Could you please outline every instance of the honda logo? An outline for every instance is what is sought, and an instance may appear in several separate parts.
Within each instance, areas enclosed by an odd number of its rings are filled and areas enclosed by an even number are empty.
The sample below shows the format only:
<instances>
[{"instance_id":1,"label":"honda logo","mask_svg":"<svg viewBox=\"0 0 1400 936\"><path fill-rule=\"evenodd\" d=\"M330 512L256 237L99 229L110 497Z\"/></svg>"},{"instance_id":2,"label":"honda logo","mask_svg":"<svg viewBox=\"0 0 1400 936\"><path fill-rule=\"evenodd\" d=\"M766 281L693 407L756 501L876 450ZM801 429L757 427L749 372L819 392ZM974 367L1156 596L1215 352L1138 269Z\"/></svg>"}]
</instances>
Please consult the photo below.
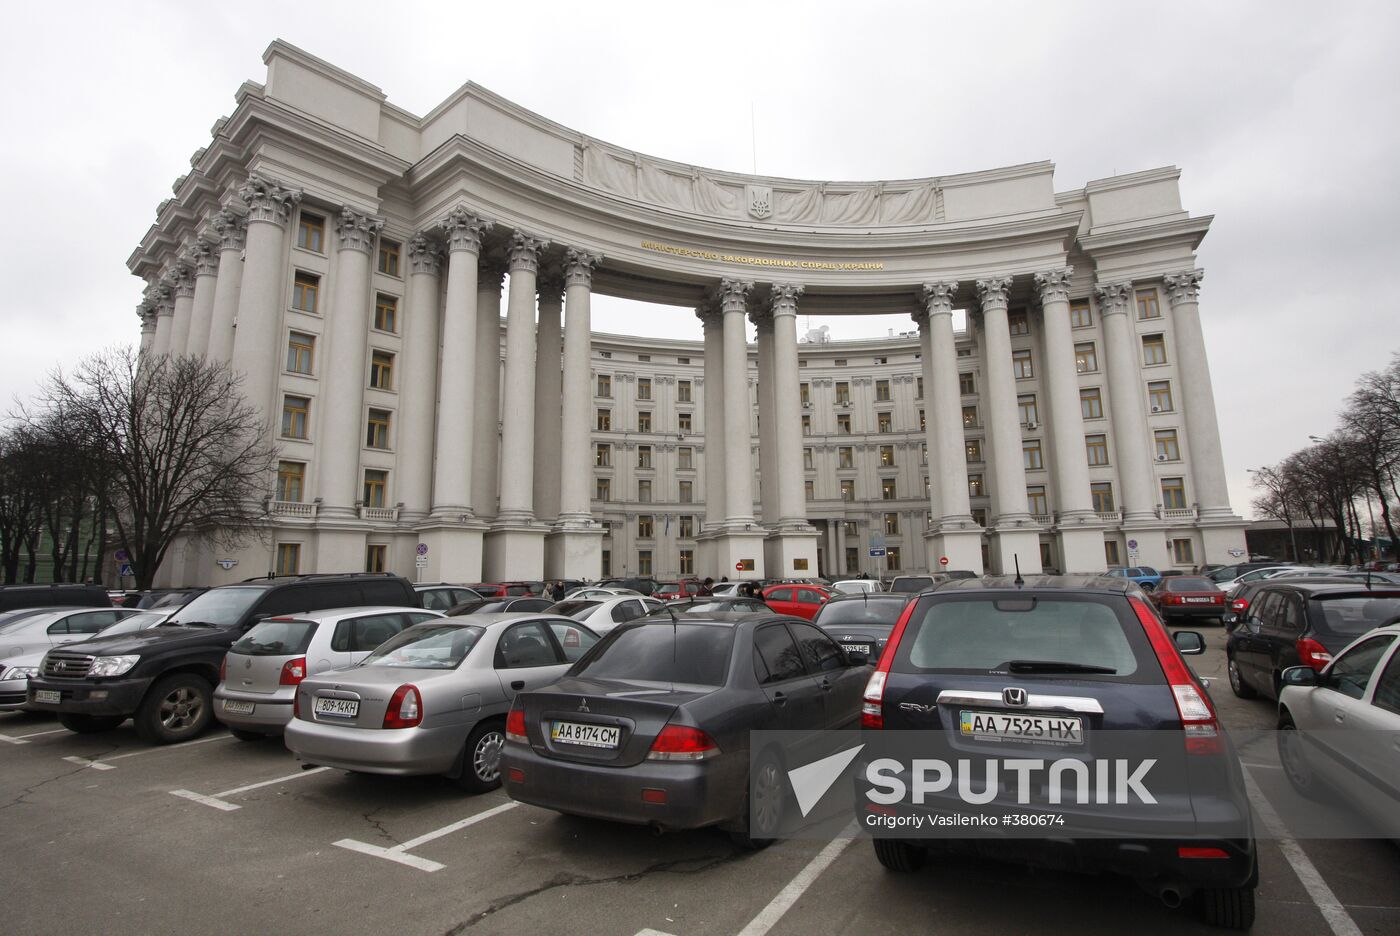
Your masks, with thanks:
<instances>
[{"instance_id":1,"label":"honda logo","mask_svg":"<svg viewBox=\"0 0 1400 936\"><path fill-rule=\"evenodd\" d=\"M1027 694L1025 689L1018 687L1008 687L1003 689L1002 695L1004 703L1009 706L1024 707L1027 703Z\"/></svg>"}]
</instances>

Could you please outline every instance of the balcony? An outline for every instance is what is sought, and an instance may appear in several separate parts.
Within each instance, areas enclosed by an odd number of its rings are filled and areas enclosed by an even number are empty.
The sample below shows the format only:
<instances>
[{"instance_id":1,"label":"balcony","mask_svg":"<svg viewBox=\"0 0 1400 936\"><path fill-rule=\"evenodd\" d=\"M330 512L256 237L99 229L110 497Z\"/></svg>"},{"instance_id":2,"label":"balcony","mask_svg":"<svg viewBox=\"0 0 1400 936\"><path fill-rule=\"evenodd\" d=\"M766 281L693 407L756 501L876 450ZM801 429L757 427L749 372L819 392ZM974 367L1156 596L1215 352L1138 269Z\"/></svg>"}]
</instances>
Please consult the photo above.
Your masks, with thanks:
<instances>
[{"instance_id":1,"label":"balcony","mask_svg":"<svg viewBox=\"0 0 1400 936\"><path fill-rule=\"evenodd\" d=\"M1031 517L1032 521L1038 525L1044 527L1049 527L1052 523L1052 515L1048 513L1043 514L1033 514Z\"/></svg>"},{"instance_id":2,"label":"balcony","mask_svg":"<svg viewBox=\"0 0 1400 936\"><path fill-rule=\"evenodd\" d=\"M359 509L359 516L362 521L383 522L397 522L399 512L397 507L386 508L382 507L369 507L361 505Z\"/></svg>"},{"instance_id":3,"label":"balcony","mask_svg":"<svg viewBox=\"0 0 1400 936\"><path fill-rule=\"evenodd\" d=\"M272 500L269 505L269 513L274 516L316 519L318 503L314 502L306 502L280 501Z\"/></svg>"},{"instance_id":4,"label":"balcony","mask_svg":"<svg viewBox=\"0 0 1400 936\"><path fill-rule=\"evenodd\" d=\"M1100 511L1096 513L1098 517L1104 524L1121 524L1122 520L1122 515L1121 511L1113 510L1115 511Z\"/></svg>"},{"instance_id":5,"label":"balcony","mask_svg":"<svg viewBox=\"0 0 1400 936\"><path fill-rule=\"evenodd\" d=\"M1159 507L1157 512L1160 519L1171 521L1184 521L1195 522L1197 519L1197 511L1194 506L1189 508L1163 508Z\"/></svg>"}]
</instances>

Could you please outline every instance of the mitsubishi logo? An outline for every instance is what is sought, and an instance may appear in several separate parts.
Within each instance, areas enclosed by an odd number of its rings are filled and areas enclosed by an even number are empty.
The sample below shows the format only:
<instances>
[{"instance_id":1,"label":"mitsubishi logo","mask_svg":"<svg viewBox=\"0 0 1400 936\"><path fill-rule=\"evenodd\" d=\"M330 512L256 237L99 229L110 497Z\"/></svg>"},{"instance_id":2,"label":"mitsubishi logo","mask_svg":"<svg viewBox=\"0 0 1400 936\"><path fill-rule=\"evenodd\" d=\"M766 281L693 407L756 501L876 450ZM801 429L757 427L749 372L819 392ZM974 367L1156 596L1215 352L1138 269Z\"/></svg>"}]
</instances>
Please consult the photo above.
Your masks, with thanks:
<instances>
[{"instance_id":1,"label":"mitsubishi logo","mask_svg":"<svg viewBox=\"0 0 1400 936\"><path fill-rule=\"evenodd\" d=\"M581 699L578 710L579 712L588 713L590 712L586 699Z\"/></svg>"},{"instance_id":2,"label":"mitsubishi logo","mask_svg":"<svg viewBox=\"0 0 1400 936\"><path fill-rule=\"evenodd\" d=\"M251 669L252 665L251 657L245 659L245 669Z\"/></svg>"},{"instance_id":3,"label":"mitsubishi logo","mask_svg":"<svg viewBox=\"0 0 1400 936\"><path fill-rule=\"evenodd\" d=\"M1008 687L1003 689L1002 695L1004 703L1009 706L1024 707L1027 703L1027 694L1025 689L1018 687Z\"/></svg>"}]
</instances>

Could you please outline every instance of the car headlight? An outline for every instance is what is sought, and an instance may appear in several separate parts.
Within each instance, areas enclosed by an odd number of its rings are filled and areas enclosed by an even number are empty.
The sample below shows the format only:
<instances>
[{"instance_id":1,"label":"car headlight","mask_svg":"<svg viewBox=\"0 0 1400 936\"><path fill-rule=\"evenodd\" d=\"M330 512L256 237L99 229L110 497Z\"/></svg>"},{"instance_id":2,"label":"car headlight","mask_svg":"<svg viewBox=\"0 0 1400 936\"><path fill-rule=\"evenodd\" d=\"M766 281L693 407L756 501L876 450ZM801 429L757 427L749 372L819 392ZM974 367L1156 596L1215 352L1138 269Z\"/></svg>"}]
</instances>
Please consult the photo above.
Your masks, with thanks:
<instances>
[{"instance_id":1,"label":"car headlight","mask_svg":"<svg viewBox=\"0 0 1400 936\"><path fill-rule=\"evenodd\" d=\"M38 675L39 668L35 666L14 666L6 668L0 668L0 680L14 680L27 679L30 677Z\"/></svg>"},{"instance_id":2,"label":"car headlight","mask_svg":"<svg viewBox=\"0 0 1400 936\"><path fill-rule=\"evenodd\" d=\"M109 676L120 676L132 669L139 660L139 655L122 655L120 656L102 656L96 657L90 667L88 675L100 677Z\"/></svg>"}]
</instances>

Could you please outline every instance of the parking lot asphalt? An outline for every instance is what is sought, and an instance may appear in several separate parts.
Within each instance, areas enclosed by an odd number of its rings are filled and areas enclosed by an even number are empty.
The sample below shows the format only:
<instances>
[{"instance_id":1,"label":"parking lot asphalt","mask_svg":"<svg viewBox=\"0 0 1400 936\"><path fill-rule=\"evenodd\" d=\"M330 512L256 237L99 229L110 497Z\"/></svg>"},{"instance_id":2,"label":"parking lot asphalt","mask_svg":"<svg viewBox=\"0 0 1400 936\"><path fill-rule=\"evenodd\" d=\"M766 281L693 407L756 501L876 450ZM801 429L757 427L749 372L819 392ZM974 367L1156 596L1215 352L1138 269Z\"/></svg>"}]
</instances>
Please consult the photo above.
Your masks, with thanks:
<instances>
[{"instance_id":1,"label":"parking lot asphalt","mask_svg":"<svg viewBox=\"0 0 1400 936\"><path fill-rule=\"evenodd\" d=\"M332 770L302 771L278 739L241 743L220 730L190 744L156 749L139 741L129 724L100 735L71 735L47 715L0 714L0 838L4 843L0 931L30 934L456 933L779 936L833 932L1152 934L1212 933L1185 908L1170 909L1126 879L1039 870L981 859L933 859L922 871L904 876L883 870L865 840L786 841L754 854L740 852L719 832L666 833L572 818L512 802L500 792L472 798L442 779L371 777ZM1255 934L1400 934L1400 847L1377 840L1294 840L1260 837L1261 874ZM1234 698L1225 679L1222 632L1208 627L1209 652L1195 661L1227 726L1237 731L1273 727L1273 704ZM1258 745L1242 752L1263 810L1298 807L1271 749Z\"/></svg>"}]
</instances>

